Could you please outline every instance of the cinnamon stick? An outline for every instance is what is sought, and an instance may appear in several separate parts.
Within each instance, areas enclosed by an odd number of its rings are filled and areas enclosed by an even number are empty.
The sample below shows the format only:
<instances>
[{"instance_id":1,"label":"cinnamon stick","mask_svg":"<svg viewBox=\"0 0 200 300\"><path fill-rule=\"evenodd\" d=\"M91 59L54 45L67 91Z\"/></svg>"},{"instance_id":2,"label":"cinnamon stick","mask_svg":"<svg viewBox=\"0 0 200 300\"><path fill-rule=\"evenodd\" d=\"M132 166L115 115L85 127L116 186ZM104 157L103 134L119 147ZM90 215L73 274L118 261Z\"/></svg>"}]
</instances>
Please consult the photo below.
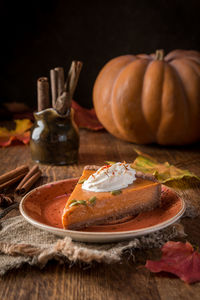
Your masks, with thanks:
<instances>
[{"instance_id":1,"label":"cinnamon stick","mask_svg":"<svg viewBox=\"0 0 200 300\"><path fill-rule=\"evenodd\" d=\"M47 108L49 108L50 105L49 100L49 85L48 78L46 77L42 77L38 79L37 84L37 89L38 107L38 112Z\"/></svg>"},{"instance_id":2,"label":"cinnamon stick","mask_svg":"<svg viewBox=\"0 0 200 300\"><path fill-rule=\"evenodd\" d=\"M78 61L73 61L70 68L66 82L64 86L64 90L63 92L57 99L55 108L59 114L64 115L68 112L70 112L71 105L71 101L73 97L78 81L79 76L82 68L82 62Z\"/></svg>"},{"instance_id":3,"label":"cinnamon stick","mask_svg":"<svg viewBox=\"0 0 200 300\"><path fill-rule=\"evenodd\" d=\"M25 173L23 173L5 182L0 185L0 191L3 190L3 189L13 185L13 184L17 182L24 177L27 173L26 171Z\"/></svg>"},{"instance_id":4,"label":"cinnamon stick","mask_svg":"<svg viewBox=\"0 0 200 300\"><path fill-rule=\"evenodd\" d=\"M65 115L69 109L70 101L71 103L69 92L68 94L65 90L57 99L55 107L58 113L62 115ZM68 104L69 102L69 106Z\"/></svg>"},{"instance_id":5,"label":"cinnamon stick","mask_svg":"<svg viewBox=\"0 0 200 300\"><path fill-rule=\"evenodd\" d=\"M22 180L17 187L15 191L18 193L20 193L21 188L22 188L27 181L36 173L40 170L39 169L38 165L36 165L31 168L31 169Z\"/></svg>"},{"instance_id":6,"label":"cinnamon stick","mask_svg":"<svg viewBox=\"0 0 200 300\"><path fill-rule=\"evenodd\" d=\"M67 80L65 84L65 87L66 91L70 93L70 97L72 100L78 81L79 77L82 67L83 63L80 61L72 61L72 63L69 71Z\"/></svg>"},{"instance_id":7,"label":"cinnamon stick","mask_svg":"<svg viewBox=\"0 0 200 300\"><path fill-rule=\"evenodd\" d=\"M36 181L40 178L42 173L41 170L39 170L31 176L18 191L19 196L20 195L23 195L27 193Z\"/></svg>"},{"instance_id":8,"label":"cinnamon stick","mask_svg":"<svg viewBox=\"0 0 200 300\"><path fill-rule=\"evenodd\" d=\"M53 70L50 70L50 75L51 87L52 103L52 107L55 108L56 104L56 102L58 95L57 78L57 73L55 69L51 69Z\"/></svg>"},{"instance_id":9,"label":"cinnamon stick","mask_svg":"<svg viewBox=\"0 0 200 300\"><path fill-rule=\"evenodd\" d=\"M0 185L5 182L7 182L12 179L16 178L18 176L23 174L24 177L24 174L28 173L29 169L30 168L26 165L21 165L23 166L18 167L15 169L4 174L0 176Z\"/></svg>"},{"instance_id":10,"label":"cinnamon stick","mask_svg":"<svg viewBox=\"0 0 200 300\"><path fill-rule=\"evenodd\" d=\"M57 75L57 86L58 96L60 96L64 91L64 69L62 67L58 67L54 69L56 71Z\"/></svg>"}]
</instances>

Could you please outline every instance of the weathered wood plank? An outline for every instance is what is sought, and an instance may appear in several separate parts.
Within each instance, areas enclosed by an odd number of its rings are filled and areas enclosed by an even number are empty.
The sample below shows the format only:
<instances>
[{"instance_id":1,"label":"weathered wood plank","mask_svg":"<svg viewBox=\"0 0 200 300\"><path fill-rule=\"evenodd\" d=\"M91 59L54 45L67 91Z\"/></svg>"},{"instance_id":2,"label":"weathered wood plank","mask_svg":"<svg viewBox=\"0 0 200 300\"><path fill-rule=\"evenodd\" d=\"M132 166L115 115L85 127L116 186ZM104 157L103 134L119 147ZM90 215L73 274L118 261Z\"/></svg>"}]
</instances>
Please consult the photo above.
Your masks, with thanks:
<instances>
[{"instance_id":1,"label":"weathered wood plank","mask_svg":"<svg viewBox=\"0 0 200 300\"><path fill-rule=\"evenodd\" d=\"M70 268L66 265L60 265L56 262L51 262L42 270L35 267L25 266L17 270L13 270L7 273L4 277L0 278L0 300L48 299L53 300L68 299L93 300L136 299L169 300L189 299L198 300L200 293L200 283L189 285L185 284L174 276L165 274L157 275L152 274L142 266L147 259L154 259L159 257L160 253L159 249L153 249L146 251L137 251L137 261L135 265L131 257L124 257L122 263L113 265L95 264L88 268L80 267L79 265L75 265ZM107 160L121 161L125 160L129 162L135 159L136 155L134 151L134 147L152 156L162 162L167 161L180 167L189 169L200 176L200 145L194 145L186 147L180 147L166 148L154 145L146 146L138 146L118 140L105 132L93 132L81 130L81 142L79 160L78 165L68 166L54 166L40 165L43 172L43 177L38 184L44 183L65 178L76 177L81 174L83 166L89 164L102 164ZM11 147L0 149L0 174L12 169L22 164L26 163L31 166L35 163L30 158L29 146L22 146L18 145ZM187 239L194 245L200 245L200 218L192 219L186 218L182 221L188 234ZM200 201L200 188L194 184L194 188L189 191L189 195ZM13 211L9 216L17 214Z\"/></svg>"}]
</instances>

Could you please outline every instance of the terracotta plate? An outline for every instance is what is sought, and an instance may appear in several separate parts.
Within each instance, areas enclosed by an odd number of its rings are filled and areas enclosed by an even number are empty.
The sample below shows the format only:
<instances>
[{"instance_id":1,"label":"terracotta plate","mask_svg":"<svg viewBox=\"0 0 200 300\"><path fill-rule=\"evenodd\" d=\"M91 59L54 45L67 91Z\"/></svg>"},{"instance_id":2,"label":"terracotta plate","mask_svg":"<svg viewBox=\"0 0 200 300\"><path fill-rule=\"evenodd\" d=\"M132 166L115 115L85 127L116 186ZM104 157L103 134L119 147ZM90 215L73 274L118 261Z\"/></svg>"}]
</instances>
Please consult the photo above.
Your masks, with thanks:
<instances>
[{"instance_id":1,"label":"terracotta plate","mask_svg":"<svg viewBox=\"0 0 200 300\"><path fill-rule=\"evenodd\" d=\"M182 216L185 210L185 202L172 191L162 185L162 204L160 208L156 208L155 210L139 214L134 217L122 219L120 223L112 223L105 225L93 226L81 231L68 230L62 229L61 217L64 206L70 194L73 190L79 178L75 178L54 182L38 187L27 194L22 200L20 206L20 212L29 223L43 230L49 231L57 235L70 237L74 240L88 242L110 242L134 238L134 237L144 235L166 227L172 224Z\"/></svg>"}]
</instances>

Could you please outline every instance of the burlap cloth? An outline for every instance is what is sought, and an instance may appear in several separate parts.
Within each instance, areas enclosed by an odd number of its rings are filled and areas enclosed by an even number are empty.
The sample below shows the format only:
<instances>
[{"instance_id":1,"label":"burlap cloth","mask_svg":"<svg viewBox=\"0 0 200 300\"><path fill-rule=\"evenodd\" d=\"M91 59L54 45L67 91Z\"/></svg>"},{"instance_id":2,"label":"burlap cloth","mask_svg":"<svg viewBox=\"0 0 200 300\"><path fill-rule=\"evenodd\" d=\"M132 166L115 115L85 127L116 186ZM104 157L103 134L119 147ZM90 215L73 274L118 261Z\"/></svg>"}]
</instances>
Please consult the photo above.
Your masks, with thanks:
<instances>
[{"instance_id":1,"label":"burlap cloth","mask_svg":"<svg viewBox=\"0 0 200 300\"><path fill-rule=\"evenodd\" d=\"M26 263L40 267L44 267L49 260L54 259L60 262L69 264L77 262L90 263L94 261L99 263L103 262L108 264L115 263L120 261L125 250L131 251L134 260L134 249L143 249L156 247L160 247L167 241L175 238L184 236L184 231L183 226L179 223L174 224L167 228L132 240L115 243L101 244L89 244L72 241L70 237L61 238L45 231L39 230L25 221L22 216L18 216L3 221L1 222L0 237L0 275L13 268L17 268ZM199 206L197 197L188 198L186 193L184 196L187 205L186 214L188 216L193 217L199 214Z\"/></svg>"}]
</instances>

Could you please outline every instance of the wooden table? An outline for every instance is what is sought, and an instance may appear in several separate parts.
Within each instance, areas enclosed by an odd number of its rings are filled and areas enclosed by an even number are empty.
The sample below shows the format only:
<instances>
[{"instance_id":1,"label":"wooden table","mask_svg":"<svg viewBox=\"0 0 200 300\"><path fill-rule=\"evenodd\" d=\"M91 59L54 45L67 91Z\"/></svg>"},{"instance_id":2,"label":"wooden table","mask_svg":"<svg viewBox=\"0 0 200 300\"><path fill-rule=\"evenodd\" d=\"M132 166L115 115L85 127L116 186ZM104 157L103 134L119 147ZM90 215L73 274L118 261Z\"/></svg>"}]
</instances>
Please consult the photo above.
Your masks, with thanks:
<instances>
[{"instance_id":1,"label":"wooden table","mask_svg":"<svg viewBox=\"0 0 200 300\"><path fill-rule=\"evenodd\" d=\"M78 265L74 265L70 268L66 265L61 265L51 260L43 270L26 265L19 269L10 271L0 279L0 300L25 299L47 299L58 300L65 299L84 300L127 299L134 300L138 299L167 300L200 299L200 283L189 285L185 284L175 276L167 274L152 275L146 268L140 266L144 264L147 259L157 259L161 252L157 249L145 251L136 251L137 260L135 264L131 257L124 257L122 263L110 265L102 264L95 264L90 267L82 268ZM60 166L54 166L40 165L44 175L39 184L61 179L80 176L83 166L87 164L103 164L106 160L121 161L125 160L129 162L135 159L136 155L133 149L134 145L118 140L104 131L98 132L90 132L85 130L81 130L80 156L78 165L58 167ZM161 162L167 161L179 167L186 168L200 176L200 144L184 147L162 147L154 145L148 146L134 146L138 149L149 154ZM26 164L33 165L30 155L29 146L16 145L11 147L0 149L0 174L12 169L19 165ZM186 239L194 245L200 245L200 218L191 219L186 217L182 222L188 235ZM193 196L199 198L200 188L195 186L194 189L188 191ZM9 216L15 215L17 213L12 211Z\"/></svg>"}]
</instances>

